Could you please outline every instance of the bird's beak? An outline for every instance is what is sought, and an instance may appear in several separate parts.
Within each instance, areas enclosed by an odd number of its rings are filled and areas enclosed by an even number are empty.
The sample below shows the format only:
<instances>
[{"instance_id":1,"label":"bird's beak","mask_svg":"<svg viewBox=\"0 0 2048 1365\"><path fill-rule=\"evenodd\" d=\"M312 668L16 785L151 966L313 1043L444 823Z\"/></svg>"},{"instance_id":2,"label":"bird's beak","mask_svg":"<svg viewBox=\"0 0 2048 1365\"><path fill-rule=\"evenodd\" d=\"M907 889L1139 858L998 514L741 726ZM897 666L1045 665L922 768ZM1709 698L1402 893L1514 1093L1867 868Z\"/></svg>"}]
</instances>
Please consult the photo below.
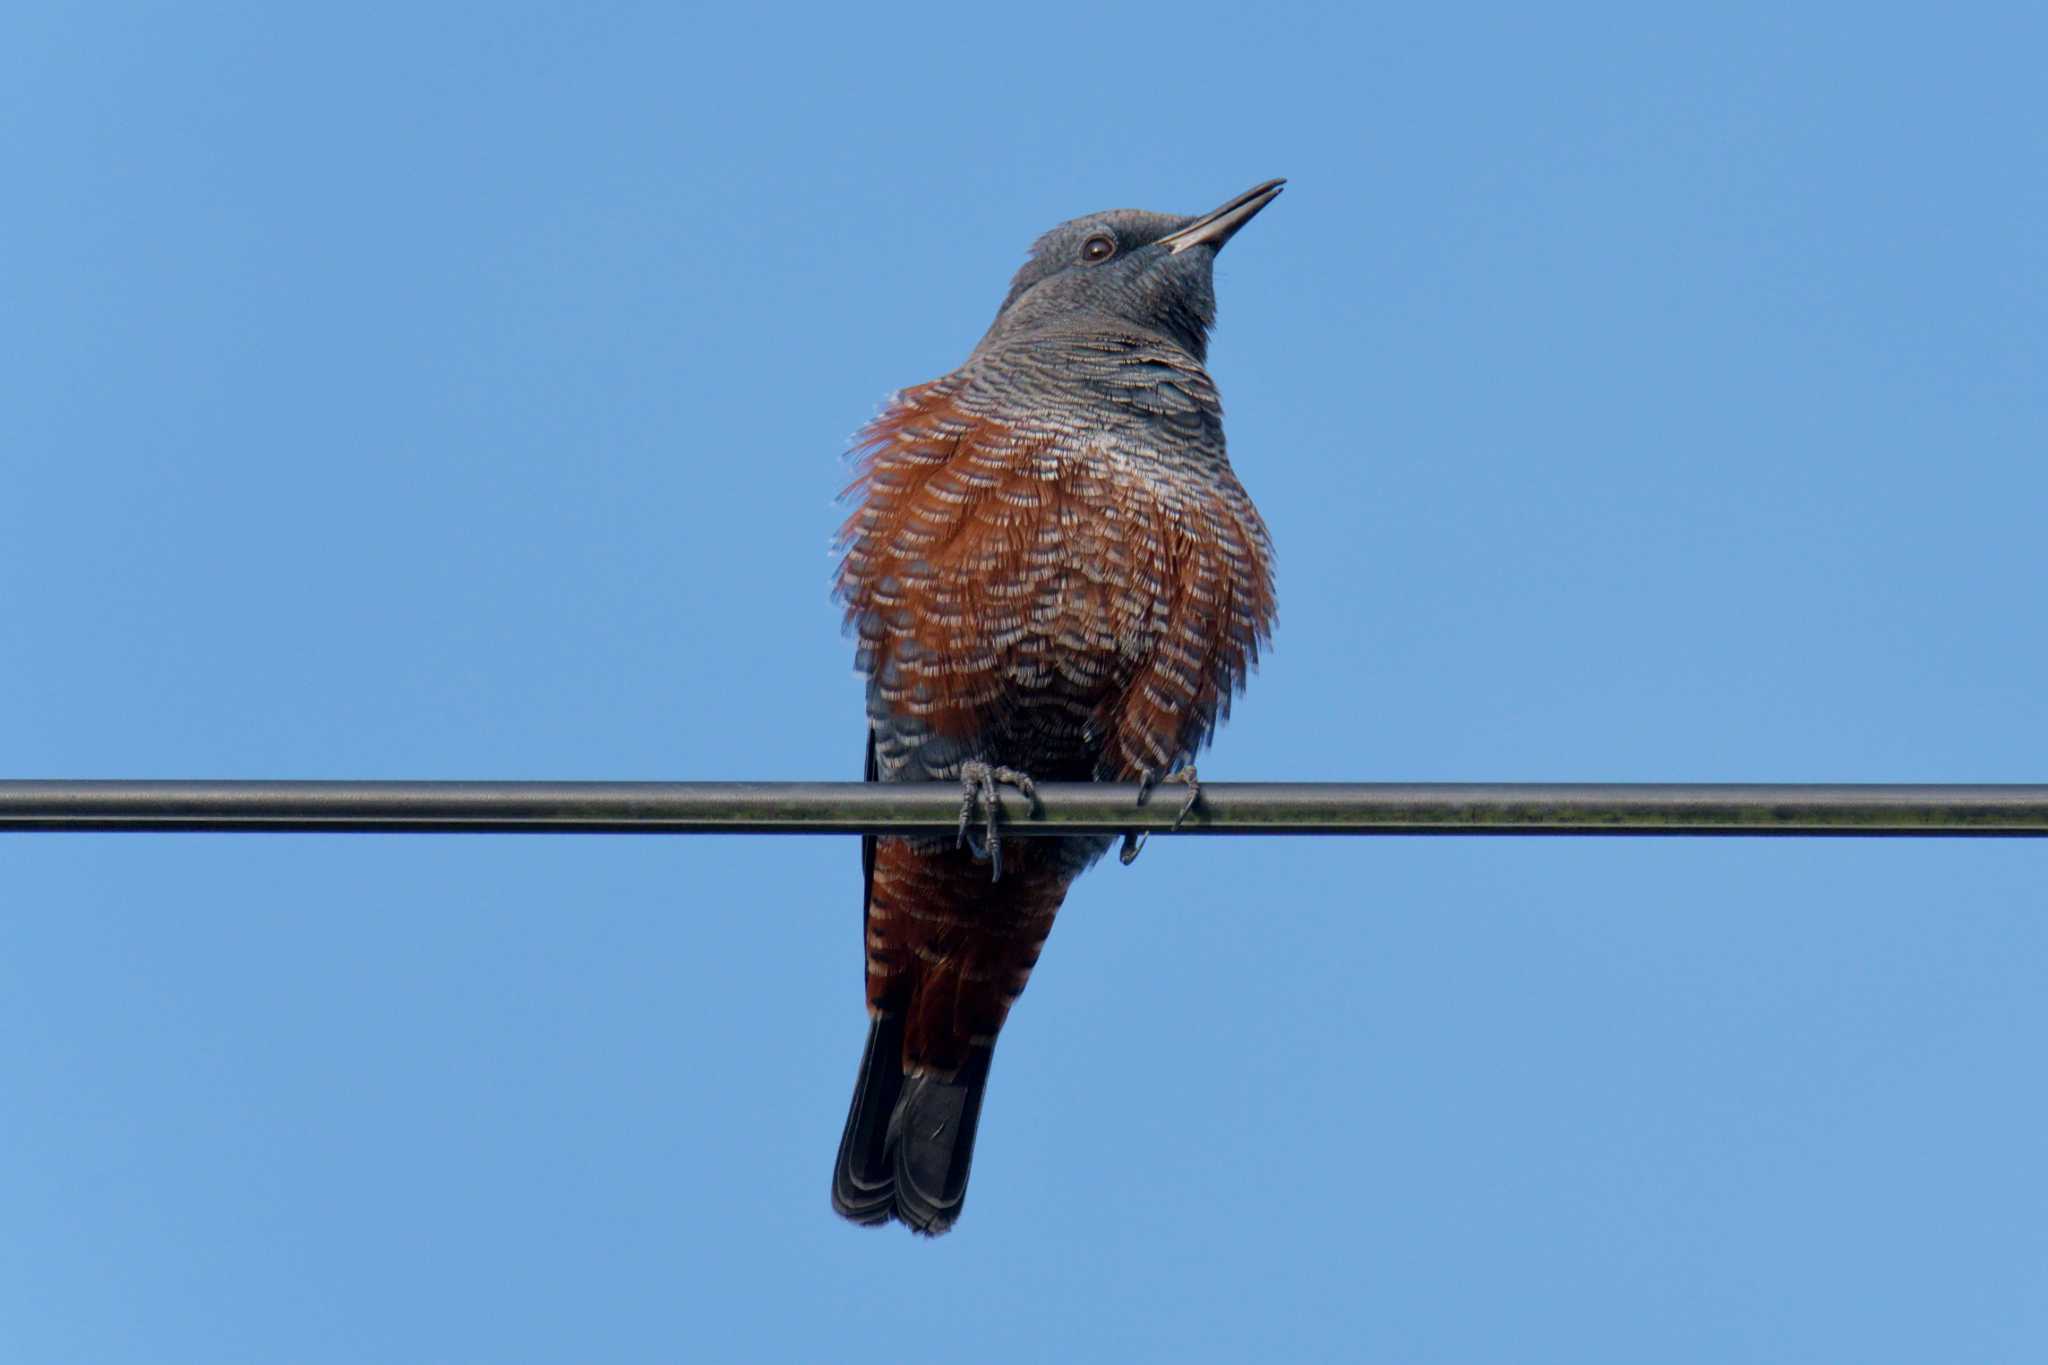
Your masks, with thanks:
<instances>
[{"instance_id":1,"label":"bird's beak","mask_svg":"<svg viewBox=\"0 0 2048 1365\"><path fill-rule=\"evenodd\" d=\"M1158 244L1166 245L1174 255L1195 246L1206 245L1219 250L1234 233L1279 195L1285 183L1284 179L1273 179L1244 192L1187 226L1161 238Z\"/></svg>"}]
</instances>

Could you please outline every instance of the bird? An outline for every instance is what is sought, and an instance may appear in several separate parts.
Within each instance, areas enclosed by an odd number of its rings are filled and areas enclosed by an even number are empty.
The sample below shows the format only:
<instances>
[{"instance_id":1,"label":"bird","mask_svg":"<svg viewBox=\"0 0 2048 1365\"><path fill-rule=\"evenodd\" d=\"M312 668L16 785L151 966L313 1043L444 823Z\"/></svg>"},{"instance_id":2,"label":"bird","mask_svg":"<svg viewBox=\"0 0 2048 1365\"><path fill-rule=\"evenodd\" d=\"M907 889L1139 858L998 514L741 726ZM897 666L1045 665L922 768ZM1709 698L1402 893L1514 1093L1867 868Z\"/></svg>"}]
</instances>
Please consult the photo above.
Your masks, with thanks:
<instances>
[{"instance_id":1,"label":"bird","mask_svg":"<svg viewBox=\"0 0 2048 1365\"><path fill-rule=\"evenodd\" d=\"M1041 781L1138 782L1142 801L1161 781L1186 784L1183 818L1200 799L1193 759L1228 713L1276 624L1273 561L1269 533L1226 456L1220 396L1204 365L1215 315L1214 262L1226 242L1282 192L1275 178L1197 216L1117 209L1068 220L1037 239L985 334L959 369L896 394L857 438L835 586L866 688L866 781L952 781L964 790L958 837L863 837L865 993L870 1026L833 1174L832 1207L847 1220L938 1236L961 1216L996 1037L1032 971L1072 881L1107 852L1112 836L1000 837L997 814L1004 786L1033 801Z\"/></svg>"}]
</instances>

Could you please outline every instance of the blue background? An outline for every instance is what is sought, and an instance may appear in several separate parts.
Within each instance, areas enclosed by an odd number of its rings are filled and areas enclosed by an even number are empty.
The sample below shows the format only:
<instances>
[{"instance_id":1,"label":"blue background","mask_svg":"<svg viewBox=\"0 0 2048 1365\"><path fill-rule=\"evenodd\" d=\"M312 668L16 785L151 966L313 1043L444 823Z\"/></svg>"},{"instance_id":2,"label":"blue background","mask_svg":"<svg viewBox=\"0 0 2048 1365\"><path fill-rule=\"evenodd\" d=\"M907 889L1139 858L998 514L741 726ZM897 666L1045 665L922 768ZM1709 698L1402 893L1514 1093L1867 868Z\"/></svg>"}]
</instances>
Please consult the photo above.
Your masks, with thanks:
<instances>
[{"instance_id":1,"label":"blue background","mask_svg":"<svg viewBox=\"0 0 2048 1365\"><path fill-rule=\"evenodd\" d=\"M824 779L858 775L861 695L828 593L843 448L888 392L957 365L1044 227L1107 206L1196 212L1274 174L1291 187L1221 258L1215 350L1235 459L1280 547L1278 640L1203 773L1219 779L2048 780L2043 522L2048 506L2048 20L2032 5L1909 15L1873 6L1286 9L1172 5L756 11L744 6L14 5L0 24L0 769L14 776ZM862 1039L858 873L851 839L0 835L0 1358L12 1361L1356 1358L1409 1361L2038 1361L2048 1357L2047 849L2024 842L1169 840L1079 883L996 1066L966 1221L937 1244L840 1224L826 1182Z\"/></svg>"}]
</instances>

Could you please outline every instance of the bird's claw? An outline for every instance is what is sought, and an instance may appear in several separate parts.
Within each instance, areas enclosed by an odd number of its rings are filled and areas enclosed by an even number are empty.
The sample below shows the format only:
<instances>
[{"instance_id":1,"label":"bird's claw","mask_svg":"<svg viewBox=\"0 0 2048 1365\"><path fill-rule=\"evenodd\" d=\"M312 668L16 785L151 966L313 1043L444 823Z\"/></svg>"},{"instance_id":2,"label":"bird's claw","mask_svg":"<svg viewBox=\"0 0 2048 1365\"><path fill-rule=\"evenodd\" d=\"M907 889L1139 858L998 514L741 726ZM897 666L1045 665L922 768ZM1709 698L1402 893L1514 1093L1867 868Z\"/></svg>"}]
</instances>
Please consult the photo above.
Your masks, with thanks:
<instances>
[{"instance_id":1,"label":"bird's claw","mask_svg":"<svg viewBox=\"0 0 2048 1365\"><path fill-rule=\"evenodd\" d=\"M1195 765L1187 764L1159 779L1148 769L1140 773L1138 803L1141 807L1147 804L1154 789L1163 783L1184 784L1189 789L1171 827L1175 831L1179 830L1200 799L1200 786ZM1135 831L1126 831L1118 858L1123 865L1130 865L1142 850L1149 835Z\"/></svg>"},{"instance_id":2,"label":"bird's claw","mask_svg":"<svg viewBox=\"0 0 2048 1365\"><path fill-rule=\"evenodd\" d=\"M1001 845L997 830L1000 807L998 784L1011 785L1037 807L1036 783L1026 774L1012 768L971 761L961 766L962 804L955 847L967 847L973 857L990 861L992 868L991 882L1000 880L1002 866ZM979 835L971 829L977 803L985 805L985 823Z\"/></svg>"}]
</instances>

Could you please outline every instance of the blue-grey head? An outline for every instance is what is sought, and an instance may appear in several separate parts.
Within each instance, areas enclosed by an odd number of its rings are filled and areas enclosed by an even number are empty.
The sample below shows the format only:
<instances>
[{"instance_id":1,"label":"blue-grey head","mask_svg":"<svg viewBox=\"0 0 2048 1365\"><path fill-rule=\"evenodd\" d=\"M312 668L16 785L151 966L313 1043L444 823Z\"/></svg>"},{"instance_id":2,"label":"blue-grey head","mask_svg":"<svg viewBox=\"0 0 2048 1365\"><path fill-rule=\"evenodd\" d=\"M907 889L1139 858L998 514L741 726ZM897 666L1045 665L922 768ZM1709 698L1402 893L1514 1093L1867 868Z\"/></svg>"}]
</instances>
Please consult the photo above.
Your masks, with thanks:
<instances>
[{"instance_id":1,"label":"blue-grey head","mask_svg":"<svg viewBox=\"0 0 2048 1365\"><path fill-rule=\"evenodd\" d=\"M1199 361L1205 357L1209 330L1215 319L1213 265L1217 253L1240 228L1280 194L1284 181L1276 178L1254 187L1206 214L1191 217L1127 209L1097 213L1065 222L1040 238L1017 275L982 346L1026 332L1098 330L1104 323L1128 325L1170 337Z\"/></svg>"}]
</instances>

